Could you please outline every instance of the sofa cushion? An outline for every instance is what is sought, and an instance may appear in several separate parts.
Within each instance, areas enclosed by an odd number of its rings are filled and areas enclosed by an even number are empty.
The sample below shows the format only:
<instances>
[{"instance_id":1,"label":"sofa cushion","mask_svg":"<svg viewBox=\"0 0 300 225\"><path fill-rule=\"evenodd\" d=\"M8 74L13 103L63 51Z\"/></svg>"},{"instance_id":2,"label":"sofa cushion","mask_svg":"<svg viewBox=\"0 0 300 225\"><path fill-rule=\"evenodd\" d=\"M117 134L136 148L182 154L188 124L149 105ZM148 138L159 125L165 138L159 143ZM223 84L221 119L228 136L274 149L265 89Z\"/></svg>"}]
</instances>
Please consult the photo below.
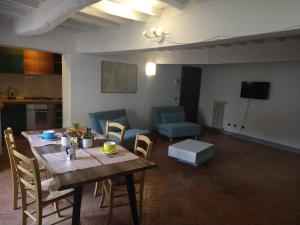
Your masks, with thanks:
<instances>
[{"instance_id":1,"label":"sofa cushion","mask_svg":"<svg viewBox=\"0 0 300 225\"><path fill-rule=\"evenodd\" d=\"M176 123L185 122L185 116L184 112L172 112L168 113L161 113L161 119L162 123Z\"/></svg>"},{"instance_id":2,"label":"sofa cushion","mask_svg":"<svg viewBox=\"0 0 300 225\"><path fill-rule=\"evenodd\" d=\"M99 120L112 120L119 117L126 116L126 110L124 109L116 109L118 110L101 111L99 112L89 113L90 124L93 130L97 132L98 133L102 134L106 131L104 129L103 131L99 123Z\"/></svg>"},{"instance_id":3,"label":"sofa cushion","mask_svg":"<svg viewBox=\"0 0 300 225\"><path fill-rule=\"evenodd\" d=\"M111 120L108 121L113 121L121 124L127 128L125 129L129 129L130 127L129 123L126 116L124 116ZM101 129L105 132L106 130L106 124L108 120L99 120L99 125L100 123ZM113 131L117 132L120 129L114 128L110 130Z\"/></svg>"},{"instance_id":4,"label":"sofa cushion","mask_svg":"<svg viewBox=\"0 0 300 225\"><path fill-rule=\"evenodd\" d=\"M152 110L153 115L154 129L158 130L158 125L162 123L161 118L161 113L173 113L184 112L184 110L183 106L164 106L160 107L153 107Z\"/></svg>"},{"instance_id":5,"label":"sofa cushion","mask_svg":"<svg viewBox=\"0 0 300 225\"><path fill-rule=\"evenodd\" d=\"M158 132L168 137L177 137L194 136L199 135L201 132L201 126L195 123L187 122L184 122L180 123L171 123L159 124L158 127Z\"/></svg>"}]
</instances>

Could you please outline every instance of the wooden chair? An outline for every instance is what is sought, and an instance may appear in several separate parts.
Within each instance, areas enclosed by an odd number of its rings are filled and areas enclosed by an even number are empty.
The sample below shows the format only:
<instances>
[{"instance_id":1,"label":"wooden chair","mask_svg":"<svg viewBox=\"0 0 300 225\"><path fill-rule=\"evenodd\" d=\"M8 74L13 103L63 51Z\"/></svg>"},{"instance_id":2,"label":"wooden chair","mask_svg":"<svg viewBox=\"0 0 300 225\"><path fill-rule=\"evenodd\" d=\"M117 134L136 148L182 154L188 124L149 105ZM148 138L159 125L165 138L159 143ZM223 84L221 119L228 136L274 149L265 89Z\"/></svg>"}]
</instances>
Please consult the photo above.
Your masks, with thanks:
<instances>
[{"instance_id":1,"label":"wooden chair","mask_svg":"<svg viewBox=\"0 0 300 225\"><path fill-rule=\"evenodd\" d=\"M4 137L6 144L6 146L10 162L12 176L13 192L13 208L14 210L18 208L18 199L22 198L21 197L19 190L19 184L17 174L17 170L14 159L13 158L13 154L12 150L16 150L16 146L12 129L9 126L8 128L4 130ZM45 168L43 167L39 168L40 172L46 172Z\"/></svg>"},{"instance_id":2,"label":"wooden chair","mask_svg":"<svg viewBox=\"0 0 300 225\"><path fill-rule=\"evenodd\" d=\"M13 208L14 210L17 209L18 205L17 203L19 198L21 198L19 194L18 181L16 167L11 150L11 149L15 149L15 143L13 133L11 128L8 128L4 130L4 138L5 140L8 153L10 164L12 176L13 192Z\"/></svg>"},{"instance_id":3,"label":"wooden chair","mask_svg":"<svg viewBox=\"0 0 300 225\"><path fill-rule=\"evenodd\" d=\"M124 140L125 131L126 127L119 123L111 121L107 121L106 127L106 131L105 134L106 138L110 139L112 135L113 136L119 139L119 143L118 144L122 145L122 144Z\"/></svg>"},{"instance_id":4,"label":"wooden chair","mask_svg":"<svg viewBox=\"0 0 300 225\"><path fill-rule=\"evenodd\" d=\"M109 224L111 220L112 212L113 208L124 206L130 204L128 203L118 205L114 204L114 199L119 197L128 196L127 193L121 194L115 194L116 191L126 191L126 183L124 177L114 179L110 179L103 181L102 188L102 195L100 200L99 207L103 207L106 196L108 198L109 206L108 204L109 209L107 219L106 217L105 225ZM146 159L149 157L153 144L148 137L143 135L137 134L135 142L134 153L142 155ZM145 171L134 174L134 182L136 186L139 186L137 193L139 196L139 214L140 218L142 215L143 201L144 193ZM143 146L139 145L143 143Z\"/></svg>"},{"instance_id":5,"label":"wooden chair","mask_svg":"<svg viewBox=\"0 0 300 225\"><path fill-rule=\"evenodd\" d=\"M20 153L15 150L11 149L13 153L13 157L15 164L17 168L17 172L19 180L21 194L22 206L22 225L27 225L27 218L33 219L36 225L42 225L42 220L45 218L67 209L73 207L73 203L65 198L71 197L74 191L73 189L69 189L62 191L50 191L49 188L53 179L44 180L41 183L39 169L37 160L34 158L29 158ZM60 209L55 210L52 212L43 215L43 208L51 204L56 203L61 200L66 200L70 203L68 205ZM51 225L59 223L72 218L72 216L68 216L54 222ZM30 206L35 206L35 209L29 209ZM31 200L30 202L26 201L29 199ZM26 167L22 166L26 164ZM30 170L26 169L30 167Z\"/></svg>"},{"instance_id":6,"label":"wooden chair","mask_svg":"<svg viewBox=\"0 0 300 225\"><path fill-rule=\"evenodd\" d=\"M112 136L117 138L119 140L118 144L122 145L124 139L125 131L126 127L119 123L110 121L107 121L106 126L105 137L108 139ZM96 182L96 184L94 190L94 196L97 196L99 188L99 182Z\"/></svg>"}]
</instances>

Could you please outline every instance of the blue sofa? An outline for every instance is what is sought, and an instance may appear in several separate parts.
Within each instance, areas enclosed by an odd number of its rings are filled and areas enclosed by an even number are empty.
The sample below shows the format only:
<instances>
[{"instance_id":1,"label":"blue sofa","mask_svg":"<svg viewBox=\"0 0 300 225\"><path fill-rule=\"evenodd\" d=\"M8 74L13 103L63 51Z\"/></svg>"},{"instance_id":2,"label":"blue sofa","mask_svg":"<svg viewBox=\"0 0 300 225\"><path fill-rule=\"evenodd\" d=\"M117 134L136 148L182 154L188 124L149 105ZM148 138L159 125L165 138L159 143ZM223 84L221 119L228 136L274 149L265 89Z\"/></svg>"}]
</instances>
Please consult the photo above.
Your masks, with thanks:
<instances>
[{"instance_id":1,"label":"blue sofa","mask_svg":"<svg viewBox=\"0 0 300 225\"><path fill-rule=\"evenodd\" d=\"M199 124L188 122L185 119L184 108L181 106L169 106L167 107L153 107L153 114L154 128L161 134L170 138L170 142L172 142L172 138L181 137L195 136L199 136L201 132L201 127Z\"/></svg>"},{"instance_id":2,"label":"blue sofa","mask_svg":"<svg viewBox=\"0 0 300 225\"><path fill-rule=\"evenodd\" d=\"M110 120L111 121L115 121L120 123L126 126L126 129L124 137L124 141L123 146L129 150L133 150L136 136L137 133L146 135L150 135L150 131L131 128L127 118L126 110L124 109L117 109L119 110L114 110L98 112L89 113L89 117L92 129L98 133L102 134L106 133L105 132L106 121ZM111 141L118 141L113 137L112 137Z\"/></svg>"}]
</instances>

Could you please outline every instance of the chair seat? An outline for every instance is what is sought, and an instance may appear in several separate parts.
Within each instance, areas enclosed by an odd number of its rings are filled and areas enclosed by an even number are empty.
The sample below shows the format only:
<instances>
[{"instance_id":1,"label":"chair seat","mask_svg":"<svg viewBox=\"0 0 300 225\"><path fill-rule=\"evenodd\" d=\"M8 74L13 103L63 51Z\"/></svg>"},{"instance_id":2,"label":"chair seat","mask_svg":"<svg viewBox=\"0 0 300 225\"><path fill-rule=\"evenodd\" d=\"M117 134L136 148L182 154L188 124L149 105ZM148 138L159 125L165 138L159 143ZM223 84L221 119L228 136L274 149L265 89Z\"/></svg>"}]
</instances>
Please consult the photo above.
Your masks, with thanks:
<instances>
[{"instance_id":1,"label":"chair seat","mask_svg":"<svg viewBox=\"0 0 300 225\"><path fill-rule=\"evenodd\" d=\"M183 122L179 123L171 123L159 124L158 126L158 130L160 133L169 137L177 137L192 136L199 135L201 132L201 126L197 124L189 122Z\"/></svg>"},{"instance_id":2,"label":"chair seat","mask_svg":"<svg viewBox=\"0 0 300 225\"><path fill-rule=\"evenodd\" d=\"M73 194L74 190L75 189L68 189L61 191L52 191L54 188L56 184L55 185L55 181L52 177L51 179L48 179L41 182L42 195L43 197L42 201L45 203L49 203L49 202L61 199Z\"/></svg>"}]
</instances>

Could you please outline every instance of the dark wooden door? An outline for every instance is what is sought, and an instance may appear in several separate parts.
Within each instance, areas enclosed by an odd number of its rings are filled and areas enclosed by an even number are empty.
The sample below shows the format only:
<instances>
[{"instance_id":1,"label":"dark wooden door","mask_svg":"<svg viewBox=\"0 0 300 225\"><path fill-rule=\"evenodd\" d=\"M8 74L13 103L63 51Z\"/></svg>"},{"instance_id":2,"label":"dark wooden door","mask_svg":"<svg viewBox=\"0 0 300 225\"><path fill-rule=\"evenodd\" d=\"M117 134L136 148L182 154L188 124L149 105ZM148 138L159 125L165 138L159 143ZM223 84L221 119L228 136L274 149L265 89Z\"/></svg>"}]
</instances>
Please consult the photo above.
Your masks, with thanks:
<instances>
[{"instance_id":1,"label":"dark wooden door","mask_svg":"<svg viewBox=\"0 0 300 225\"><path fill-rule=\"evenodd\" d=\"M200 90L201 78L202 70L201 68L193 67L183 66L182 71L181 83L180 98L180 105L184 106L186 118L187 121L192 122L197 122L198 107L199 101Z\"/></svg>"}]
</instances>

